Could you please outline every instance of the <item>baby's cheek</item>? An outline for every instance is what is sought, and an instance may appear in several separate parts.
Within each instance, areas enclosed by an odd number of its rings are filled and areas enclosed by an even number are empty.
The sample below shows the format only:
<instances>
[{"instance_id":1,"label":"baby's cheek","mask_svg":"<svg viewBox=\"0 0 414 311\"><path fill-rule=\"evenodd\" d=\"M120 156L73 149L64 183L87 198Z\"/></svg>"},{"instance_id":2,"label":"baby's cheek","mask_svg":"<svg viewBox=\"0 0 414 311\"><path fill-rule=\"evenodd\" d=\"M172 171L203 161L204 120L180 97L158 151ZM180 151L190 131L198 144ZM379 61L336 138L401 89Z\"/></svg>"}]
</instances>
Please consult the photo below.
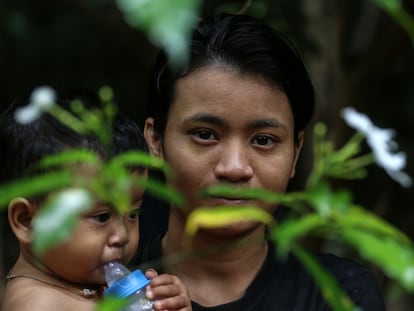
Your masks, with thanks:
<instances>
[{"instance_id":1,"label":"baby's cheek","mask_svg":"<svg viewBox=\"0 0 414 311\"><path fill-rule=\"evenodd\" d=\"M124 265L125 264L129 264L134 255L137 250L138 246L138 239L135 240L137 241L132 241L130 240L125 251L122 262L123 261L125 261Z\"/></svg>"}]
</instances>

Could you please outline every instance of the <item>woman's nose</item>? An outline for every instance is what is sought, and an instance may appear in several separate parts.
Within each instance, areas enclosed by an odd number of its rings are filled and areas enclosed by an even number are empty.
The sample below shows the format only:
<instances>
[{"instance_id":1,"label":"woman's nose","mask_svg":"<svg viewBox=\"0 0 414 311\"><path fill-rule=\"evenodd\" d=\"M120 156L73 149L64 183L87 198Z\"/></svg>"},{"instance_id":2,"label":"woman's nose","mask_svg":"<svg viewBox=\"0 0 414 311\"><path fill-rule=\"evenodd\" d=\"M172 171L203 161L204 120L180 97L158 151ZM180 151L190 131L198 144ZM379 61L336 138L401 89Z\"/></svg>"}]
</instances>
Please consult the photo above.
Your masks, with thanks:
<instances>
[{"instance_id":1,"label":"woman's nose","mask_svg":"<svg viewBox=\"0 0 414 311\"><path fill-rule=\"evenodd\" d=\"M253 170L249 156L248 152L242 142L231 142L225 145L224 145L221 151L218 155L217 163L215 169L215 174L217 178L224 181L233 182L246 182L252 178L253 174Z\"/></svg>"}]
</instances>

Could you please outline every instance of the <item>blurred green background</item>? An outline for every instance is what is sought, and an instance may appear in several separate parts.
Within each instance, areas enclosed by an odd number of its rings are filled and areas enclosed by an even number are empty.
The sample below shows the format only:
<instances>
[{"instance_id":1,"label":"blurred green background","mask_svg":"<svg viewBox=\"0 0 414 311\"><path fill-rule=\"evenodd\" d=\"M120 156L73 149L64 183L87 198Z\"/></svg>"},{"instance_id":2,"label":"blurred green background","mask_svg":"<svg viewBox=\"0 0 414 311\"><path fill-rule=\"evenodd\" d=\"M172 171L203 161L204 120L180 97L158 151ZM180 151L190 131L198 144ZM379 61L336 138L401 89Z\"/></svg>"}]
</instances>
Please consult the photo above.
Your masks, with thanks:
<instances>
[{"instance_id":1,"label":"blurred green background","mask_svg":"<svg viewBox=\"0 0 414 311\"><path fill-rule=\"evenodd\" d=\"M397 129L399 147L407 153L408 162L407 173L414 176L414 45L409 36L393 19L369 0L265 0L252 1L246 12L266 21L288 35L299 49L311 74L316 89L318 108L314 119L326 122L333 139L340 145L352 132L339 117L339 110L345 106L353 106L358 110L369 115L378 126ZM157 49L140 30L134 29L127 24L112 0L0 0L0 107L2 111L19 94L38 85L58 85L87 88L95 90L104 85L111 86L122 111L130 116L142 126L145 115L148 78ZM336 185L349 187L354 191L356 201L393 223L413 238L414 228L413 189L402 188L377 167L372 167L368 178L361 181ZM4 211L2 211L0 245L1 277L5 275L16 255L16 243L9 231ZM410 296L401 295L379 272L378 277L385 292L389 310L413 310ZM205 0L202 5L200 18L219 11L238 12L247 1L227 1ZM311 142L309 134L305 150L301 158L297 183L300 188L311 164ZM312 246L325 251L332 251L345 256L354 256L351 251L319 241ZM414 14L414 1L402 1L407 12ZM4 283L0 281L0 295Z\"/></svg>"}]
</instances>

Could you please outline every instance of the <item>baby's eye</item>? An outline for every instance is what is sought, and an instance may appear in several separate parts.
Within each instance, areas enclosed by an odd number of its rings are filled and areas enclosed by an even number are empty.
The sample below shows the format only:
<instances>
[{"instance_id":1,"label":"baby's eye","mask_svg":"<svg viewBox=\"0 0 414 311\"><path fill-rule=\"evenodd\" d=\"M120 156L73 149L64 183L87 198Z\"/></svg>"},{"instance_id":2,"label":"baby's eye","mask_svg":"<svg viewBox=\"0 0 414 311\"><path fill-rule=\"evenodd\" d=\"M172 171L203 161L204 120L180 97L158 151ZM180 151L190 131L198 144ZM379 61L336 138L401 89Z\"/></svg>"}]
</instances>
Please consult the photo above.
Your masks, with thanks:
<instances>
[{"instance_id":1,"label":"baby's eye","mask_svg":"<svg viewBox=\"0 0 414 311\"><path fill-rule=\"evenodd\" d=\"M102 212L104 213L97 214L92 216L92 218L96 221L100 223L105 223L110 219L111 215L109 212Z\"/></svg>"},{"instance_id":2,"label":"baby's eye","mask_svg":"<svg viewBox=\"0 0 414 311\"><path fill-rule=\"evenodd\" d=\"M253 140L253 144L265 147L269 147L273 145L276 141L274 138L267 135L257 135Z\"/></svg>"},{"instance_id":3,"label":"baby's eye","mask_svg":"<svg viewBox=\"0 0 414 311\"><path fill-rule=\"evenodd\" d=\"M137 220L140 213L140 209L138 208L139 209L135 209L131 211L128 215L128 218L131 220Z\"/></svg>"}]
</instances>

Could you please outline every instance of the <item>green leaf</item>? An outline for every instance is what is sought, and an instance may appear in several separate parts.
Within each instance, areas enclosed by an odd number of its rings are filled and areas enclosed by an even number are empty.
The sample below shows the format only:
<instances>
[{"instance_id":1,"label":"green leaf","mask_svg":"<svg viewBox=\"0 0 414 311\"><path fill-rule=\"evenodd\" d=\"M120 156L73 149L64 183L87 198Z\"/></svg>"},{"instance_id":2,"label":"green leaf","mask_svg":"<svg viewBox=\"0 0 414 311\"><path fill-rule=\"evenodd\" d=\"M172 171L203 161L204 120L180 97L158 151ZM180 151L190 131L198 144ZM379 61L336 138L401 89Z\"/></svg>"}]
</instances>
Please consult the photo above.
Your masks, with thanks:
<instances>
[{"instance_id":1,"label":"green leaf","mask_svg":"<svg viewBox=\"0 0 414 311\"><path fill-rule=\"evenodd\" d=\"M342 227L353 228L370 232L378 237L382 236L386 238L395 239L397 242L402 243L409 245L412 245L410 239L401 231L383 219L373 213L356 206L350 206L345 213L337 213L333 216L336 223Z\"/></svg>"},{"instance_id":2,"label":"green leaf","mask_svg":"<svg viewBox=\"0 0 414 311\"><path fill-rule=\"evenodd\" d=\"M39 166L43 168L48 168L56 166L66 166L70 164L85 163L92 164L96 166L101 165L101 161L99 157L95 152L83 149L72 149L67 151L63 151L56 154L46 156L39 162Z\"/></svg>"},{"instance_id":3,"label":"green leaf","mask_svg":"<svg viewBox=\"0 0 414 311\"><path fill-rule=\"evenodd\" d=\"M184 207L186 203L184 197L176 190L165 184L154 179L149 179L145 182L139 184L142 185L146 187L146 191L154 195L158 198L167 201L165 202L170 202L175 205L179 207Z\"/></svg>"},{"instance_id":4,"label":"green leaf","mask_svg":"<svg viewBox=\"0 0 414 311\"><path fill-rule=\"evenodd\" d=\"M350 180L354 179L361 179L366 177L367 173L366 167L375 163L374 158L372 154L367 154L362 156L345 160L341 162L341 161L327 165L326 170L323 174L327 177L331 177ZM329 156L327 156L327 161L329 160Z\"/></svg>"},{"instance_id":5,"label":"green leaf","mask_svg":"<svg viewBox=\"0 0 414 311\"><path fill-rule=\"evenodd\" d=\"M192 238L200 228L215 228L230 225L242 221L255 221L263 223L267 225L273 225L274 221L273 216L269 213L259 208L252 206L240 206L236 207L232 206L218 206L216 207L200 207L190 213L187 220L185 231L189 238Z\"/></svg>"},{"instance_id":6,"label":"green leaf","mask_svg":"<svg viewBox=\"0 0 414 311\"><path fill-rule=\"evenodd\" d=\"M313 277L315 281L321 290L322 293L326 300L333 310L338 311L353 311L360 310L359 308L355 307L353 303L342 289L335 278L323 268L320 264L310 253L306 252L303 248L297 246L292 249L294 254L302 263L307 270Z\"/></svg>"},{"instance_id":7,"label":"green leaf","mask_svg":"<svg viewBox=\"0 0 414 311\"><path fill-rule=\"evenodd\" d=\"M221 184L220 185L216 185L206 188L201 192L201 196L206 197L213 196L222 196L243 199L259 200L264 202L273 203L283 203L287 204L296 202L306 197L297 193L276 193L276 192L258 188L234 187L233 185Z\"/></svg>"},{"instance_id":8,"label":"green leaf","mask_svg":"<svg viewBox=\"0 0 414 311\"><path fill-rule=\"evenodd\" d=\"M198 11L202 0L118 0L117 4L119 8L123 13L126 20L131 26L136 27L146 32L150 40L155 44L165 49L172 63L177 66L181 66L185 64L187 60L190 35L193 28L197 21Z\"/></svg>"},{"instance_id":9,"label":"green leaf","mask_svg":"<svg viewBox=\"0 0 414 311\"><path fill-rule=\"evenodd\" d=\"M397 280L406 290L414 291L414 249L412 245L402 244L399 243L394 239L356 228L343 227L340 232L342 238L348 243L357 249L362 257L378 266L390 277Z\"/></svg>"},{"instance_id":10,"label":"green leaf","mask_svg":"<svg viewBox=\"0 0 414 311\"><path fill-rule=\"evenodd\" d=\"M414 20L413 16L408 13L404 8L400 0L371 0L386 12L407 32L410 37L412 42L414 43Z\"/></svg>"},{"instance_id":11,"label":"green leaf","mask_svg":"<svg viewBox=\"0 0 414 311\"><path fill-rule=\"evenodd\" d=\"M97 175L92 175L91 178L87 178L82 185L93 193L96 198L103 202L110 204L120 212L126 211L131 205L131 195L133 179L138 178L143 178L139 175L132 174L124 167L114 165L105 163Z\"/></svg>"},{"instance_id":12,"label":"green leaf","mask_svg":"<svg viewBox=\"0 0 414 311\"><path fill-rule=\"evenodd\" d=\"M97 306L96 311L114 311L125 310L122 308L125 308L128 304L128 300L126 299L117 298L112 296L108 297L105 297L99 302Z\"/></svg>"},{"instance_id":13,"label":"green leaf","mask_svg":"<svg viewBox=\"0 0 414 311\"><path fill-rule=\"evenodd\" d=\"M49 114L62 123L77 132L82 134L86 134L88 131L87 125L83 122L71 112L65 109L58 105L53 105L48 111Z\"/></svg>"},{"instance_id":14,"label":"green leaf","mask_svg":"<svg viewBox=\"0 0 414 311\"><path fill-rule=\"evenodd\" d=\"M132 165L137 166L143 166L152 169L161 170L167 175L171 175L172 171L166 162L162 159L148 154L148 153L136 151L127 151L122 153L111 159L108 165L120 166L125 167Z\"/></svg>"},{"instance_id":15,"label":"green leaf","mask_svg":"<svg viewBox=\"0 0 414 311\"><path fill-rule=\"evenodd\" d=\"M366 167L374 163L374 159L372 153L357 157L361 150L361 143L364 138L360 133L356 133L342 148L336 150L334 144L326 138L327 129L325 123L317 123L314 128L314 166L308 179L307 184L307 188L312 188L325 178L330 177L350 180L353 179L360 179L365 178L367 174Z\"/></svg>"},{"instance_id":16,"label":"green leaf","mask_svg":"<svg viewBox=\"0 0 414 311\"><path fill-rule=\"evenodd\" d=\"M311 232L325 228L329 224L328 220L315 213L296 219L287 219L271 230L271 235L272 239L278 247L278 252L283 256L289 252L291 248L297 241L299 239L304 236L308 236Z\"/></svg>"},{"instance_id":17,"label":"green leaf","mask_svg":"<svg viewBox=\"0 0 414 311\"><path fill-rule=\"evenodd\" d=\"M36 254L41 254L47 249L58 243L65 241L70 235L76 224L79 215L89 209L93 205L93 200L89 193L83 189L70 188L60 192L54 193L43 205L36 214L33 223L33 248Z\"/></svg>"},{"instance_id":18,"label":"green leaf","mask_svg":"<svg viewBox=\"0 0 414 311\"><path fill-rule=\"evenodd\" d=\"M397 12L404 8L401 6L401 0L373 0L377 5L381 7L385 10L391 12Z\"/></svg>"},{"instance_id":19,"label":"green leaf","mask_svg":"<svg viewBox=\"0 0 414 311\"><path fill-rule=\"evenodd\" d=\"M30 198L34 196L45 194L55 190L67 186L71 184L72 180L71 176L68 171L54 171L56 172L46 173L44 175L33 177L23 178L0 186L0 207L6 206L13 199L17 197L21 197Z\"/></svg>"},{"instance_id":20,"label":"green leaf","mask_svg":"<svg viewBox=\"0 0 414 311\"><path fill-rule=\"evenodd\" d=\"M316 183L313 188L308 190L307 196L310 203L319 214L325 217L329 217L332 213L337 212L342 212L346 211L349 205L351 204L352 196L350 191L345 189L338 191L333 191L329 185L325 182L320 181L317 185Z\"/></svg>"},{"instance_id":21,"label":"green leaf","mask_svg":"<svg viewBox=\"0 0 414 311\"><path fill-rule=\"evenodd\" d=\"M358 132L344 145L344 146L333 153L330 157L330 162L333 163L340 163L345 161L353 157L358 155L358 154L361 150L361 142L363 141L364 137L363 135Z\"/></svg>"}]
</instances>

